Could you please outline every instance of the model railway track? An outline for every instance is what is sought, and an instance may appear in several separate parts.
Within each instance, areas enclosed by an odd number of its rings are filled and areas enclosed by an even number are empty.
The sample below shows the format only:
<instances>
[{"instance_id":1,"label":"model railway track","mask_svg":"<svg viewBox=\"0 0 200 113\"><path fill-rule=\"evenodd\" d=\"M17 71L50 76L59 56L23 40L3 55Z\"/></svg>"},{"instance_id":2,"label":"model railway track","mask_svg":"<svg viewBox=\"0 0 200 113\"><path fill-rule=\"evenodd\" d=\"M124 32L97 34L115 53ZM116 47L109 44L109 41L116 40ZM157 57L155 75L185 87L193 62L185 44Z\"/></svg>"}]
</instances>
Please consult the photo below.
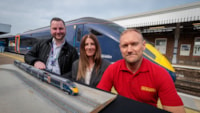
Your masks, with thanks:
<instances>
[{"instance_id":1,"label":"model railway track","mask_svg":"<svg viewBox=\"0 0 200 113\"><path fill-rule=\"evenodd\" d=\"M177 80L175 84L176 88L178 92L182 92L188 94L200 97L200 82L193 81L183 80Z\"/></svg>"},{"instance_id":2,"label":"model railway track","mask_svg":"<svg viewBox=\"0 0 200 113\"><path fill-rule=\"evenodd\" d=\"M15 60L14 62L15 66L19 68L22 72L17 75L17 76L29 86L33 88L36 92L38 92L53 103L67 112L73 113L90 112L95 112L101 110L103 107L103 105L106 105L116 98L116 95L108 93L95 89L76 83L69 80L65 78L55 75L52 73L42 70L37 69L25 63ZM46 85L55 86L56 93L52 93L52 91L50 88L42 87ZM24 75L23 72L27 73L27 75L32 75L27 77L25 73ZM44 83L49 83L47 84L43 84ZM38 85L38 84L42 84L42 85ZM68 92L67 94L65 93ZM66 95L69 94L71 95Z\"/></svg>"}]
</instances>

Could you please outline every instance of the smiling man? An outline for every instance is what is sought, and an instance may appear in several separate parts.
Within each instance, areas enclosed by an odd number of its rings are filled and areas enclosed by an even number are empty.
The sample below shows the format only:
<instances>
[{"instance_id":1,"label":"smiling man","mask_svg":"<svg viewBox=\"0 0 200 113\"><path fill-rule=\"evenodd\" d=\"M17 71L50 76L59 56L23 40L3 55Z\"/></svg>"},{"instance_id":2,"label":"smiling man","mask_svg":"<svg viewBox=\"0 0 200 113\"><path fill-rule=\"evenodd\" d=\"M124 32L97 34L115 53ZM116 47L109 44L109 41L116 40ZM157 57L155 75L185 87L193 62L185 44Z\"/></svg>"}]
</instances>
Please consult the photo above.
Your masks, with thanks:
<instances>
[{"instance_id":1,"label":"smiling man","mask_svg":"<svg viewBox=\"0 0 200 113\"><path fill-rule=\"evenodd\" d=\"M32 48L25 56L25 62L39 69L45 69L52 72L64 77L67 78L72 75L71 74L72 64L77 58L78 60L78 55L76 49L67 43L65 39L66 31L66 29L64 21L62 19L55 17L50 21L50 28L51 36L53 37L48 37L51 39L46 39L42 40L35 44Z\"/></svg>"}]
</instances>

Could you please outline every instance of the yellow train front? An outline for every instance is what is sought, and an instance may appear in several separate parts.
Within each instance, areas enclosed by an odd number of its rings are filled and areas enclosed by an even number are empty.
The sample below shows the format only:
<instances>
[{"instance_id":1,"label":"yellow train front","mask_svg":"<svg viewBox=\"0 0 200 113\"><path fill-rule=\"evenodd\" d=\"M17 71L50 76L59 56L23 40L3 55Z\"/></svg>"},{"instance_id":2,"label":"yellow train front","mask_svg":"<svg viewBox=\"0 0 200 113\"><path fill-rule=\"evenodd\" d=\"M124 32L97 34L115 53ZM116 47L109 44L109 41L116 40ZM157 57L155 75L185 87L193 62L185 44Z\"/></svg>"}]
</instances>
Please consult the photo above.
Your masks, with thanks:
<instances>
[{"instance_id":1,"label":"yellow train front","mask_svg":"<svg viewBox=\"0 0 200 113\"><path fill-rule=\"evenodd\" d=\"M176 77L175 70L172 66L171 64L164 55L163 55L154 47L150 44L148 43L146 43L146 48L143 54L143 56L156 64L160 65L161 66L167 70L174 82L176 81Z\"/></svg>"}]
</instances>

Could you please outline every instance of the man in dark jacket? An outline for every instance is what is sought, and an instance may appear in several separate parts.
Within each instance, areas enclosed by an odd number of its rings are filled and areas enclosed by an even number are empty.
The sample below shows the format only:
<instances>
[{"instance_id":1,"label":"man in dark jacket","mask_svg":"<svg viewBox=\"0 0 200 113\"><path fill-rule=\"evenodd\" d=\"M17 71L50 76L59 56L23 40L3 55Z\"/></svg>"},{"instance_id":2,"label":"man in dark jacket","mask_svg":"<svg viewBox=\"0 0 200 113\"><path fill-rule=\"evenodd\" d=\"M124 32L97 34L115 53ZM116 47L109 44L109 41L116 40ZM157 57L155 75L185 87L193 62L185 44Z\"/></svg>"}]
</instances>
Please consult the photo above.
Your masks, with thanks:
<instances>
[{"instance_id":1,"label":"man in dark jacket","mask_svg":"<svg viewBox=\"0 0 200 113\"><path fill-rule=\"evenodd\" d=\"M67 78L71 75L72 64L77 58L78 60L78 55L76 49L70 45L65 41L66 29L65 24L63 20L59 18L53 18L50 23L50 27L52 38L50 39L41 40L41 41L35 44L30 51L26 54L24 58L26 63L32 65L37 68L40 69L45 69L52 72Z\"/></svg>"}]
</instances>

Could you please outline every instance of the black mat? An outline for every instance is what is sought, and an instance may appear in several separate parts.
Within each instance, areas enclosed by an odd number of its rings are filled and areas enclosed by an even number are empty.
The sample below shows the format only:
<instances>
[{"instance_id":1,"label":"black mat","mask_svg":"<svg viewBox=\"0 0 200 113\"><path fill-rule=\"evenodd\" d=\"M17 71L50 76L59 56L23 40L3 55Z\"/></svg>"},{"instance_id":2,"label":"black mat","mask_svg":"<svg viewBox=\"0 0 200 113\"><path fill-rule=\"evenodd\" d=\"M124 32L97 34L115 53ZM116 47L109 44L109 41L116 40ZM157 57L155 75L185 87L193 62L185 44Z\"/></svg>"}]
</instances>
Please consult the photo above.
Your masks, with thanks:
<instances>
[{"instance_id":1,"label":"black mat","mask_svg":"<svg viewBox=\"0 0 200 113\"><path fill-rule=\"evenodd\" d=\"M116 99L102 110L100 113L170 113L166 111L165 110L159 109L153 106L143 103L129 99L122 96L118 95Z\"/></svg>"}]
</instances>

